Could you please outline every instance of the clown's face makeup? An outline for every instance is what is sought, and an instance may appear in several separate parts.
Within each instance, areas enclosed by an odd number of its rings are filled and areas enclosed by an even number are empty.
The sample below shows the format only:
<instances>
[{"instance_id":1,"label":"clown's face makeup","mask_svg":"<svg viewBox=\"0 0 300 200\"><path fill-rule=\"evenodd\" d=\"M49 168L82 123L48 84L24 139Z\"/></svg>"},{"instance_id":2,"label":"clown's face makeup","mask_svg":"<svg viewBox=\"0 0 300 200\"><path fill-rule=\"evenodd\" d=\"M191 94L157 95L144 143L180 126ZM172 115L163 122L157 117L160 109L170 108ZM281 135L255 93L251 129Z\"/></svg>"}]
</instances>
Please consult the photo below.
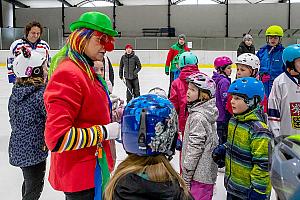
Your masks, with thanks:
<instances>
[{"instance_id":1,"label":"clown's face makeup","mask_svg":"<svg viewBox=\"0 0 300 200\"><path fill-rule=\"evenodd\" d=\"M84 50L84 52L91 60L96 61L102 61L105 52L104 45L100 44L99 39L99 37L93 35L88 41L86 46Z\"/></svg>"}]
</instances>

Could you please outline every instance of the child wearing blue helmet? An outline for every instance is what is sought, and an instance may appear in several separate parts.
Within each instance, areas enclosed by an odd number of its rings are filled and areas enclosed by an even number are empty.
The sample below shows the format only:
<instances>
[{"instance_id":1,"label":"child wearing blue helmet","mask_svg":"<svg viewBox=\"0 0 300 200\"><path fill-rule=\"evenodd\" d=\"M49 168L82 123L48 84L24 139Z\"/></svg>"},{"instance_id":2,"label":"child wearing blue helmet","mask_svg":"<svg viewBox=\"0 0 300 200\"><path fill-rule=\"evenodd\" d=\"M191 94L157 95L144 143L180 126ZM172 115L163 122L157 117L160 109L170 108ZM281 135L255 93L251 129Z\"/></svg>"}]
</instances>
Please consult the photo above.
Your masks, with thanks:
<instances>
[{"instance_id":1,"label":"child wearing blue helmet","mask_svg":"<svg viewBox=\"0 0 300 200\"><path fill-rule=\"evenodd\" d=\"M289 135L300 134L300 69L300 44L294 44L287 47L283 52L282 58L285 65L285 71L281 74L274 80L272 89L269 97L268 110L268 116L270 129L273 133L275 137L282 135Z\"/></svg>"},{"instance_id":2,"label":"child wearing blue helmet","mask_svg":"<svg viewBox=\"0 0 300 200\"><path fill-rule=\"evenodd\" d=\"M227 200L265 200L269 198L271 190L270 176L268 170L268 146L272 136L267 126L264 121L264 117L260 111L259 104L264 97L264 87L262 82L252 77L244 77L236 80L231 84L228 91L232 96L231 104L233 111L233 116L230 120L228 128L228 136L227 141L225 144L226 151L225 168L225 179L224 183L227 190Z\"/></svg>"},{"instance_id":3,"label":"child wearing blue helmet","mask_svg":"<svg viewBox=\"0 0 300 200\"><path fill-rule=\"evenodd\" d=\"M172 167L169 161L175 153L175 149L178 131L178 121L176 112L171 102L167 99L159 95L153 94L148 94L136 98L129 102L126 106L123 113L121 129L123 147L128 154L127 158L118 166L105 191L104 199L109 200L114 200L129 199L133 200L172 199L193 199L190 195L183 180L177 172Z\"/></svg>"}]
</instances>

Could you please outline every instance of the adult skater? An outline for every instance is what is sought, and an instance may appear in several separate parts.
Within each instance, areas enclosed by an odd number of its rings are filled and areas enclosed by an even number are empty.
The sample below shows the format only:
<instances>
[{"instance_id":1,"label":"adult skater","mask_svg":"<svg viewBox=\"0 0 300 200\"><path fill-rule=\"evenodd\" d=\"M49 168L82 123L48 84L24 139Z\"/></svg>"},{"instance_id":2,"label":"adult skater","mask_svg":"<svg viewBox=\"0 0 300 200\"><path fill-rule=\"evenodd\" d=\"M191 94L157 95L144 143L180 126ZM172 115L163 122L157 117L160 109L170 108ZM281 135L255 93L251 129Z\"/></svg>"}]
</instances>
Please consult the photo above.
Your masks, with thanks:
<instances>
[{"instance_id":1,"label":"adult skater","mask_svg":"<svg viewBox=\"0 0 300 200\"><path fill-rule=\"evenodd\" d=\"M184 34L180 34L178 37L178 41L174 44L173 44L169 50L165 66L165 73L166 75L170 75L170 81L169 88L168 97L170 97L170 91L172 82L174 81L176 72L179 70L176 66L175 61L176 61L175 57L179 54L179 55L183 53L183 52L190 51L186 44L186 37Z\"/></svg>"},{"instance_id":2,"label":"adult skater","mask_svg":"<svg viewBox=\"0 0 300 200\"><path fill-rule=\"evenodd\" d=\"M49 54L50 48L48 44L43 40L41 40L41 36L43 32L43 28L41 24L38 22L34 21L27 24L24 30L25 35L24 36L24 37L15 41L11 44L10 49L9 55L7 59L8 79L9 83L14 83L16 79L16 76L13 71L13 65L12 67L13 62L16 57L17 56L21 54L22 47L26 47L29 51L35 51L44 54L45 51L46 53L47 59L47 63L49 66L50 59Z\"/></svg>"},{"instance_id":3,"label":"adult skater","mask_svg":"<svg viewBox=\"0 0 300 200\"><path fill-rule=\"evenodd\" d=\"M119 135L120 126L118 122L110 123L111 103L105 81L101 76L97 76L93 68L94 61L102 61L105 51L112 51L114 47L114 37L118 32L112 29L111 21L109 17L99 12L86 12L76 21L70 24L70 29L72 32L69 37L66 44L53 59L49 72L50 78L45 93L44 98L47 115L45 134L45 140L48 147L51 152L51 161L49 179L51 185L55 190L64 191L67 200L90 200L101 199L102 193L109 179L109 169L112 170L113 166L113 161L110 151L108 139L116 139Z\"/></svg>"}]
</instances>

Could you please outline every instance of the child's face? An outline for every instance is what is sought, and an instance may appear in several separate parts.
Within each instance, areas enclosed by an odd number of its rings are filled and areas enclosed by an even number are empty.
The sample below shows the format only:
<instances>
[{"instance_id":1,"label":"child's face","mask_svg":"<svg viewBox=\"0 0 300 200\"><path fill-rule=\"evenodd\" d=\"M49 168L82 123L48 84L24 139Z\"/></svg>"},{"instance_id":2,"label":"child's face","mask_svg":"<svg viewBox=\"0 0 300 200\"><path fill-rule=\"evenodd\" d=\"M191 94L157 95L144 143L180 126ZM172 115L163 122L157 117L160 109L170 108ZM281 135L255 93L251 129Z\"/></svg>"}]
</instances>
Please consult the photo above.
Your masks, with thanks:
<instances>
[{"instance_id":1,"label":"child's face","mask_svg":"<svg viewBox=\"0 0 300 200\"><path fill-rule=\"evenodd\" d=\"M224 73L228 76L230 76L232 72L232 69L230 64L229 66L228 66L224 69Z\"/></svg>"},{"instance_id":2,"label":"child's face","mask_svg":"<svg viewBox=\"0 0 300 200\"><path fill-rule=\"evenodd\" d=\"M243 98L239 96L236 95L232 95L231 106L232 104L232 109L234 114L240 114L246 111L248 108L247 104L245 103Z\"/></svg>"},{"instance_id":3,"label":"child's face","mask_svg":"<svg viewBox=\"0 0 300 200\"><path fill-rule=\"evenodd\" d=\"M279 44L279 40L280 40L279 36L268 36L268 42L270 46L274 47Z\"/></svg>"},{"instance_id":4,"label":"child's face","mask_svg":"<svg viewBox=\"0 0 300 200\"><path fill-rule=\"evenodd\" d=\"M252 70L247 65L241 64L237 64L237 78L247 77L251 77L252 73Z\"/></svg>"},{"instance_id":5,"label":"child's face","mask_svg":"<svg viewBox=\"0 0 300 200\"><path fill-rule=\"evenodd\" d=\"M199 97L199 91L197 87L193 84L191 83L188 84L187 97L187 102L192 102L198 99Z\"/></svg>"},{"instance_id":6,"label":"child's face","mask_svg":"<svg viewBox=\"0 0 300 200\"><path fill-rule=\"evenodd\" d=\"M297 58L294 62L295 67L298 72L300 72L300 58Z\"/></svg>"},{"instance_id":7,"label":"child's face","mask_svg":"<svg viewBox=\"0 0 300 200\"><path fill-rule=\"evenodd\" d=\"M96 74L98 74L104 78L104 66L102 61L95 61L94 64L94 69Z\"/></svg>"}]
</instances>

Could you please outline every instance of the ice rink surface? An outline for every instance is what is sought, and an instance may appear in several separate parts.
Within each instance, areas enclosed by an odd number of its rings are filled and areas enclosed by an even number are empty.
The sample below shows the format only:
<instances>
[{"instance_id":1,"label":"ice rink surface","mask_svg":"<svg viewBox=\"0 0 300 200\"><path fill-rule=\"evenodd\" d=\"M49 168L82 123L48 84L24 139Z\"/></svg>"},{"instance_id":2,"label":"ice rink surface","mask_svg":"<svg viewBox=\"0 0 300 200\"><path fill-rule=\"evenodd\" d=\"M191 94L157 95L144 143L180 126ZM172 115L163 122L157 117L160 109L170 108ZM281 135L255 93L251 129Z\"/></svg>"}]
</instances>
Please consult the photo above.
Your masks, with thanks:
<instances>
[{"instance_id":1,"label":"ice rink surface","mask_svg":"<svg viewBox=\"0 0 300 200\"><path fill-rule=\"evenodd\" d=\"M23 179L21 168L11 166L8 161L8 143L11 130L9 125L8 108L7 110L8 101L11 91L12 85L7 82L6 69L5 67L0 67L0 199L11 200L16 200L21 199L21 187ZM164 68L150 68L142 68L139 75L141 94L146 94L152 87L160 87L168 92L169 81L169 77L164 74ZM49 167L49 157L48 157L46 177L45 182L45 186L40 199L43 200L64 200L64 195L62 192L53 190L47 179ZM219 172L214 194L213 200L222 200L226 199L226 194L223 182L224 174ZM118 68L114 68L115 74L115 84L113 93L125 100L126 98L126 88L123 82L119 78ZM121 144L117 143L117 158L118 162L122 161L126 156ZM171 163L175 169L179 170L179 164L178 151ZM208 75L212 75L213 69L200 69L200 71ZM275 195L271 195L271 200L275 200ZM232 77L235 77L235 70L233 70Z\"/></svg>"}]
</instances>

